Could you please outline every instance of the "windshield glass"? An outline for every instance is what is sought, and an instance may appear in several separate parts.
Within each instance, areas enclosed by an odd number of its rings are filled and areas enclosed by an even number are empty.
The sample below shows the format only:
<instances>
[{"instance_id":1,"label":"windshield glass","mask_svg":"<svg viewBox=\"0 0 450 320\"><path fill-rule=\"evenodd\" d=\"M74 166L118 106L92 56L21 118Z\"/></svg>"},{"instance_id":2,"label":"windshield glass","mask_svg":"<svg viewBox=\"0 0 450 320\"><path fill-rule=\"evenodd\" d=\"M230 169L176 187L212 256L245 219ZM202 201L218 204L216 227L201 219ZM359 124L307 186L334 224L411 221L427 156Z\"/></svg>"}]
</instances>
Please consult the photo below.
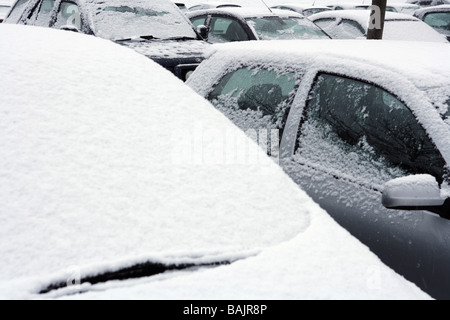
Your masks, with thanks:
<instances>
[{"instance_id":1,"label":"windshield glass","mask_svg":"<svg viewBox=\"0 0 450 320\"><path fill-rule=\"evenodd\" d=\"M271 40L278 39L282 40L297 39L329 38L322 30L309 20L305 18L300 18L292 17L284 18L273 16L275 17L250 18L246 19L251 27L254 29L260 40Z\"/></svg>"},{"instance_id":2,"label":"windshield glass","mask_svg":"<svg viewBox=\"0 0 450 320\"><path fill-rule=\"evenodd\" d=\"M424 22L425 22L429 25L435 28L443 29L449 31L450 31L450 12L441 12L439 13L430 13L425 16Z\"/></svg>"},{"instance_id":3,"label":"windshield glass","mask_svg":"<svg viewBox=\"0 0 450 320\"><path fill-rule=\"evenodd\" d=\"M142 36L151 36L155 38L163 39L183 37L196 39L196 34L188 21L178 9L175 4L170 1L164 0L112 0L108 1L94 0L86 0L91 7L91 9L96 36L108 39L123 39Z\"/></svg>"}]
</instances>

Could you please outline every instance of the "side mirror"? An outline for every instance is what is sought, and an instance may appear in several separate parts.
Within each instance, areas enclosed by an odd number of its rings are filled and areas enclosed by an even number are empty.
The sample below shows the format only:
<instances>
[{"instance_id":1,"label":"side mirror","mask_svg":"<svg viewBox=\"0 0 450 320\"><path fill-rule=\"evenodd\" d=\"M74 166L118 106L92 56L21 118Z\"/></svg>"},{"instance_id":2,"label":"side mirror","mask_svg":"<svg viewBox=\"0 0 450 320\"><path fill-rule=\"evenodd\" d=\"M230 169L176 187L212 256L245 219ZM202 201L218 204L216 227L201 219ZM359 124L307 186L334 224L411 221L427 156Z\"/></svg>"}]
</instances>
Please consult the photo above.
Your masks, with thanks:
<instances>
[{"instance_id":1,"label":"side mirror","mask_svg":"<svg viewBox=\"0 0 450 320\"><path fill-rule=\"evenodd\" d=\"M60 27L60 30L70 31L79 33L80 31L76 26L72 25L65 25Z\"/></svg>"},{"instance_id":2,"label":"side mirror","mask_svg":"<svg viewBox=\"0 0 450 320\"><path fill-rule=\"evenodd\" d=\"M196 29L198 33L204 40L207 40L208 38L208 31L209 31L207 27L204 25L198 25Z\"/></svg>"},{"instance_id":3,"label":"side mirror","mask_svg":"<svg viewBox=\"0 0 450 320\"><path fill-rule=\"evenodd\" d=\"M447 198L442 196L441 195L441 190L438 183L434 177L426 174L414 175L391 180L385 184L382 197L382 205L389 209L414 210L428 210L439 214L444 217L450 215Z\"/></svg>"}]
</instances>

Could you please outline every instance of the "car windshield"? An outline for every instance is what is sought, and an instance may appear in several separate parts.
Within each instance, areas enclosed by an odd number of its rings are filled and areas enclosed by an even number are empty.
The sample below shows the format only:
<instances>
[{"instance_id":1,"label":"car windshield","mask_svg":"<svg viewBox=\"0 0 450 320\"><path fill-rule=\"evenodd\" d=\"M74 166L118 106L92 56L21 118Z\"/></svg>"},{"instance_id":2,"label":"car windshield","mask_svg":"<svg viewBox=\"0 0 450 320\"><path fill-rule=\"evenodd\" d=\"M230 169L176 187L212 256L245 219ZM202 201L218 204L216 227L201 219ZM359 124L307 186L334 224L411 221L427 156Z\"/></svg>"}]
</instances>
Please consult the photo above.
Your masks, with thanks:
<instances>
[{"instance_id":1,"label":"car windshield","mask_svg":"<svg viewBox=\"0 0 450 320\"><path fill-rule=\"evenodd\" d=\"M273 40L278 39L282 40L295 39L302 39L329 38L320 28L306 18L288 17L285 18L273 16L275 17L270 17L250 18L246 19L251 27L254 29L260 40Z\"/></svg>"},{"instance_id":2,"label":"car windshield","mask_svg":"<svg viewBox=\"0 0 450 320\"><path fill-rule=\"evenodd\" d=\"M433 27L445 30L450 31L450 12L440 12L436 13L430 13L425 16L424 22Z\"/></svg>"},{"instance_id":3,"label":"car windshield","mask_svg":"<svg viewBox=\"0 0 450 320\"><path fill-rule=\"evenodd\" d=\"M196 38L196 34L188 21L172 2L165 0L154 0L150 1L140 0L112 0L108 1L94 0L90 0L87 4L91 6L91 11L93 14L93 21L96 35L103 38L115 40L124 39L143 36L160 39L177 38Z\"/></svg>"}]
</instances>

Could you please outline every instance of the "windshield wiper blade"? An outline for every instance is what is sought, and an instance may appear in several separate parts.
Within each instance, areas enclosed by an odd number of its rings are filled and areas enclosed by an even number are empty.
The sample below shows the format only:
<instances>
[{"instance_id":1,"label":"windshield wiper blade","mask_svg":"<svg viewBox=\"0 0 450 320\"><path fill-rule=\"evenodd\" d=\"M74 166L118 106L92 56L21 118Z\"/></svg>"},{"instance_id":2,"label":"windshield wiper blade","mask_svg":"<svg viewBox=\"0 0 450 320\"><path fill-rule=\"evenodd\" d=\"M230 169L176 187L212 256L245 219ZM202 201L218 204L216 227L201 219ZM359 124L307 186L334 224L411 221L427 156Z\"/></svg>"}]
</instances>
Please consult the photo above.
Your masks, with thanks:
<instances>
[{"instance_id":1,"label":"windshield wiper blade","mask_svg":"<svg viewBox=\"0 0 450 320\"><path fill-rule=\"evenodd\" d=\"M157 37L155 37L152 35L145 35L143 36L139 36L139 38L147 40L161 39Z\"/></svg>"},{"instance_id":2,"label":"windshield wiper blade","mask_svg":"<svg viewBox=\"0 0 450 320\"><path fill-rule=\"evenodd\" d=\"M197 40L197 39L193 37L183 36L177 36L179 37L175 37L165 38L165 40L179 40L183 41L190 40Z\"/></svg>"}]
</instances>

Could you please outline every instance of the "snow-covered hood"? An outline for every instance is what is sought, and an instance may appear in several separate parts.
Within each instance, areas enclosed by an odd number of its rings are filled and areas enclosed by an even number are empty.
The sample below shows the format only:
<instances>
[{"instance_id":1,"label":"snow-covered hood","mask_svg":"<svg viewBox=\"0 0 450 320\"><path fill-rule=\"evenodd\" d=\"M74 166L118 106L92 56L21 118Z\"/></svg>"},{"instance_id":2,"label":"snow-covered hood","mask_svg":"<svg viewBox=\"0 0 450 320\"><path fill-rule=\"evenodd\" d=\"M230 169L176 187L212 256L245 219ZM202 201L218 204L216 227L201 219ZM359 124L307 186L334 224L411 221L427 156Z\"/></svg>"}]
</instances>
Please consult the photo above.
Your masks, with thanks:
<instances>
[{"instance_id":1,"label":"snow-covered hood","mask_svg":"<svg viewBox=\"0 0 450 320\"><path fill-rule=\"evenodd\" d=\"M119 43L134 50L139 53L144 55L154 60L158 60L167 59L174 60L193 59L192 63L202 61L205 55L205 51L211 45L205 41L197 40L149 40L147 41L131 40L129 41L120 41Z\"/></svg>"}]
</instances>

